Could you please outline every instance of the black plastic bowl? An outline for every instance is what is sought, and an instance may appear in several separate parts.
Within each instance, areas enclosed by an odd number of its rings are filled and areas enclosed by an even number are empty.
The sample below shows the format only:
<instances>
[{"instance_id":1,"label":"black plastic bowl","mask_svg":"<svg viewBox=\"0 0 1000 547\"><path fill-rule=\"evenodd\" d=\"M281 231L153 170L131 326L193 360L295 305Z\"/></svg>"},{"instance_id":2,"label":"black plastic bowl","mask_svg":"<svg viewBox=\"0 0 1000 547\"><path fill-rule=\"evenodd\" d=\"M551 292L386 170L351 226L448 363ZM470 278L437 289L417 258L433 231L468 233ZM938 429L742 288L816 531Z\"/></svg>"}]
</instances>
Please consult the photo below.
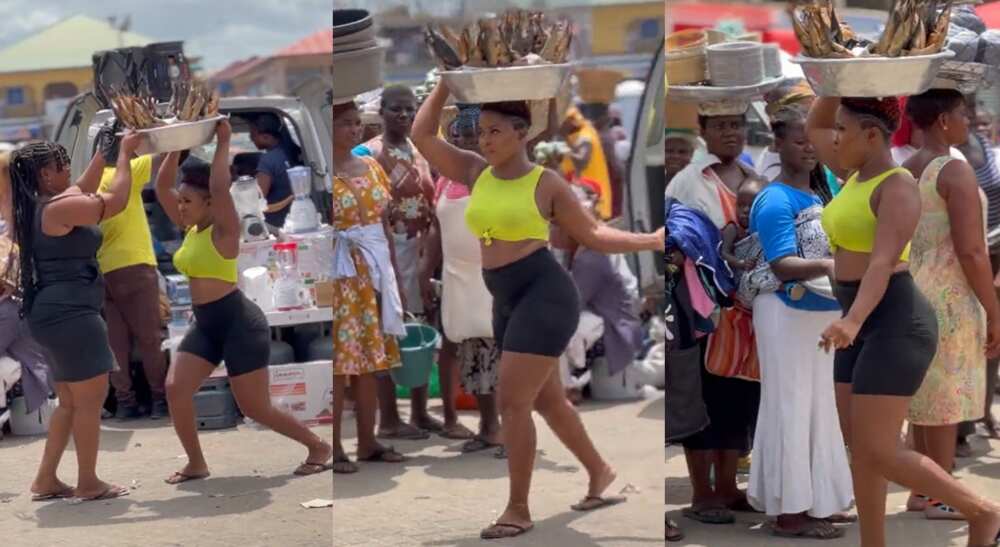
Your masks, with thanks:
<instances>
[{"instance_id":1,"label":"black plastic bowl","mask_svg":"<svg viewBox=\"0 0 1000 547\"><path fill-rule=\"evenodd\" d=\"M334 9L332 16L332 21L333 37L345 36L359 32L373 26L373 21L371 15L367 10L361 9Z\"/></svg>"}]
</instances>

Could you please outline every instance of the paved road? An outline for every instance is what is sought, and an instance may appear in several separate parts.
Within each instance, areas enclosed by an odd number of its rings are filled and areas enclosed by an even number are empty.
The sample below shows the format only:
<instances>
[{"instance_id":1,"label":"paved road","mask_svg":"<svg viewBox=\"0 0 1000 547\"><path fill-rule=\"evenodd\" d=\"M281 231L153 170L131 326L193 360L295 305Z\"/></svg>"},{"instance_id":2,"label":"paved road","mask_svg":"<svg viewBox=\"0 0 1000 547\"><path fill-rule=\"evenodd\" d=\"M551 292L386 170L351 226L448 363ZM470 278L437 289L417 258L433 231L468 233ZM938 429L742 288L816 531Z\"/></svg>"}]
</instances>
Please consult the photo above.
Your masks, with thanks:
<instances>
[{"instance_id":1,"label":"paved road","mask_svg":"<svg viewBox=\"0 0 1000 547\"><path fill-rule=\"evenodd\" d=\"M246 426L201 435L202 443L213 474L209 479L171 487L162 480L184 464L183 452L170 426L164 422L135 421L126 426L113 420L106 422L102 432L99 472L103 479L134 487L130 495L122 499L78 504L66 502L32 503L26 493L42 452L43 438L8 437L0 441L0 545L7 547L37 547L64 544L80 547L145 547L178 546L188 547L275 546L329 547L332 542L330 509L303 509L298 503L318 498L331 499L331 472L301 479L290 473L305 458L305 449L271 432ZM73 484L77 473L72 443L61 464L61 480ZM328 439L332 436L329 425L313 428L316 433Z\"/></svg>"},{"instance_id":2,"label":"paved road","mask_svg":"<svg viewBox=\"0 0 1000 547\"><path fill-rule=\"evenodd\" d=\"M681 517L680 509L690 503L691 493L683 456L677 447L667 449L667 510L672 518L680 524L687 536L685 540L667 545L707 547L795 547L809 543L829 547L856 547L859 543L856 526L848 527L845 538L822 542L776 538L761 529L761 515L739 515L736 526L708 526ZM927 521L922 515L905 512L905 503L908 493L892 484L888 504L887 537L889 547L958 547L966 545L966 524L961 522ZM956 476L979 492L1000 501L1000 441L991 441L977 436L972 441L976 457L962 460ZM1000 397L993 411L1000 415Z\"/></svg>"},{"instance_id":3,"label":"paved road","mask_svg":"<svg viewBox=\"0 0 1000 547\"><path fill-rule=\"evenodd\" d=\"M413 459L404 465L368 464L354 476L334 476L334 546L458 547L487 545L478 538L479 530L497 517L506 500L506 462L494 459L489 452L467 455L457 452L461 442L435 438L419 442L396 442L395 447ZM585 404L581 409L584 421L598 447L619 470L619 482L611 488L616 493L629 483L639 490L628 494L628 503L589 514L575 513L568 508L585 492L586 476L540 418L536 416L539 454L534 475L532 502L536 528L521 539L492 542L488 545L524 545L554 547L578 547L601 546L643 547L662 544L663 465L658 455L662 449L664 405L661 393L653 393L648 400L612 405ZM353 418L345 421L348 451L354 450ZM471 428L475 426L475 413L463 413L461 421Z\"/></svg>"}]
</instances>

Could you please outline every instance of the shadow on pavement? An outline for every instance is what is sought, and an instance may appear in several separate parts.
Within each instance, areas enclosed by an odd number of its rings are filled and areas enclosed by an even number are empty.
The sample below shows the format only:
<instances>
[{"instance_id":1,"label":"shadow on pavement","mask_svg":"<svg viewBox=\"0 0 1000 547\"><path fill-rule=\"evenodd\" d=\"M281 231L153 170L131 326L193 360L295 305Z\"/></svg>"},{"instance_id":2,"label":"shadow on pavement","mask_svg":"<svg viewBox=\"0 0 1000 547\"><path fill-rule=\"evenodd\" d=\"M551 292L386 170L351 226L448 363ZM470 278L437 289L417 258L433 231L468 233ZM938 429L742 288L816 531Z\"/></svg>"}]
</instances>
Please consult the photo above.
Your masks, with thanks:
<instances>
[{"instance_id":1,"label":"shadow on pavement","mask_svg":"<svg viewBox=\"0 0 1000 547\"><path fill-rule=\"evenodd\" d=\"M587 517L588 513L568 511L543 520L534 521L535 527L529 532L517 538L489 541L490 545L506 546L510 545L539 546L605 547L611 545L634 544L663 544L663 538L632 536L595 536L570 528L570 524L579 519ZM482 547L484 543L477 534L475 537L454 538L425 542L421 545L429 547Z\"/></svg>"},{"instance_id":2,"label":"shadow on pavement","mask_svg":"<svg viewBox=\"0 0 1000 547\"><path fill-rule=\"evenodd\" d=\"M200 518L247 513L261 509L271 504L272 496L268 490L287 484L289 476L266 478L246 476L242 477L210 478L203 481L193 481L182 485L177 489L198 494L177 496L173 491L168 499L135 502L128 497L105 501L77 503L61 501L40 505L33 519L30 515L18 514L19 519L36 520L39 528L60 528L98 526L105 526L109 524L131 524L169 519Z\"/></svg>"}]
</instances>

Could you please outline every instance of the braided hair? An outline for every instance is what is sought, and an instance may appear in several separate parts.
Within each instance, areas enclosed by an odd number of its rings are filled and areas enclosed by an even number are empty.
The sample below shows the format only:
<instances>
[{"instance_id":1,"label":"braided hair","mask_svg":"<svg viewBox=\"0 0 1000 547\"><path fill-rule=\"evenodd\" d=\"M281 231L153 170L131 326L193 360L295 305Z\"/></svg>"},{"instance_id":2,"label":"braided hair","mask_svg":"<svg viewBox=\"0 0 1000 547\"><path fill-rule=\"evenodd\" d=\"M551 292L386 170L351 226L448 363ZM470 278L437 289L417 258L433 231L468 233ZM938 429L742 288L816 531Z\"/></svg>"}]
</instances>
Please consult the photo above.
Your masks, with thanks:
<instances>
[{"instance_id":1,"label":"braided hair","mask_svg":"<svg viewBox=\"0 0 1000 547\"><path fill-rule=\"evenodd\" d=\"M20 289L22 296L20 313L22 318L31 307L35 295L34 262L32 248L38 206L43 196L39 181L39 173L42 168L54 164L59 170L70 165L70 159L66 151L61 145L46 141L33 141L12 153L10 159L10 174L12 190L12 242L20 248L19 265Z\"/></svg>"},{"instance_id":2,"label":"braided hair","mask_svg":"<svg viewBox=\"0 0 1000 547\"><path fill-rule=\"evenodd\" d=\"M789 126L798 123L805 123L806 111L801 107L794 105L784 105L777 108L771 116L771 128L775 137L782 139L786 138ZM809 174L809 187L821 200L824 205L828 204L834 198L827 182L826 168L818 162Z\"/></svg>"}]
</instances>

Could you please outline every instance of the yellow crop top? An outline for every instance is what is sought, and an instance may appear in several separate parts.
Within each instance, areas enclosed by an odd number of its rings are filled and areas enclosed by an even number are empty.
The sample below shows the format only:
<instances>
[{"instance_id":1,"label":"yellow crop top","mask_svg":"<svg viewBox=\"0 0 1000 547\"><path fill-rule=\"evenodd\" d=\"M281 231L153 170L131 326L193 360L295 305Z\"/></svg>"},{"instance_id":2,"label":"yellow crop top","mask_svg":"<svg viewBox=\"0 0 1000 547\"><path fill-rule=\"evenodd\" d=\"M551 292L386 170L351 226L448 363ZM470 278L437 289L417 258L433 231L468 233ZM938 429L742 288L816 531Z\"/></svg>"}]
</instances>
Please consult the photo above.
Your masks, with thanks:
<instances>
[{"instance_id":1,"label":"yellow crop top","mask_svg":"<svg viewBox=\"0 0 1000 547\"><path fill-rule=\"evenodd\" d=\"M182 244L173 257L173 262L176 269L189 278L200 278L215 279L231 283L237 283L237 259L228 259L221 256L214 244L212 237L213 226L200 231L195 226L188 229Z\"/></svg>"},{"instance_id":2,"label":"yellow crop top","mask_svg":"<svg viewBox=\"0 0 1000 547\"><path fill-rule=\"evenodd\" d=\"M537 166L527 174L517 179L510 180L497 178L493 173L492 168L485 169L479 176L474 184L465 214L466 223L472 232L488 246L494 239L513 242L528 240L538 240L547 241L549 237L549 224L539 211L535 197L537 185L544 171L543 167Z\"/></svg>"},{"instance_id":3,"label":"yellow crop top","mask_svg":"<svg viewBox=\"0 0 1000 547\"><path fill-rule=\"evenodd\" d=\"M881 183L893 174L908 172L903 167L897 167L866 181L858 181L856 172L846 183L835 198L825 207L822 217L822 226L827 235L833 250L840 248L857 253L871 253L874 247L877 219L871 208L871 196ZM908 262L910 250L909 241L904 248L900 257L901 261Z\"/></svg>"}]
</instances>

